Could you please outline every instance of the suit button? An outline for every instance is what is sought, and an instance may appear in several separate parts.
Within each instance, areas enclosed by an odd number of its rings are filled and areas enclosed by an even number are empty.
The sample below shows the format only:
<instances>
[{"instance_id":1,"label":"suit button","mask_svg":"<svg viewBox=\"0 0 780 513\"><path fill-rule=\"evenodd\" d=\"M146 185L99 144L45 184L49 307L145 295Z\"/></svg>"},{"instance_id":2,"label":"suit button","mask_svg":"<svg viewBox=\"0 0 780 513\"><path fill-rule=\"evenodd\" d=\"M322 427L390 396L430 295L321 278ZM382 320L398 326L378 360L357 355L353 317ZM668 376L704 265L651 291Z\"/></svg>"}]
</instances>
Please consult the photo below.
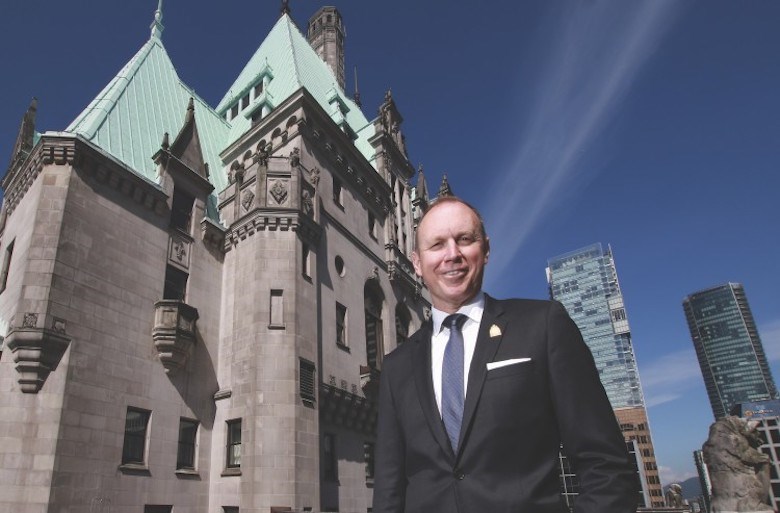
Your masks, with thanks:
<instances>
[{"instance_id":1,"label":"suit button","mask_svg":"<svg viewBox=\"0 0 780 513\"><path fill-rule=\"evenodd\" d=\"M454 478L458 480L462 480L465 478L465 474L459 469L456 469L453 473Z\"/></svg>"}]
</instances>

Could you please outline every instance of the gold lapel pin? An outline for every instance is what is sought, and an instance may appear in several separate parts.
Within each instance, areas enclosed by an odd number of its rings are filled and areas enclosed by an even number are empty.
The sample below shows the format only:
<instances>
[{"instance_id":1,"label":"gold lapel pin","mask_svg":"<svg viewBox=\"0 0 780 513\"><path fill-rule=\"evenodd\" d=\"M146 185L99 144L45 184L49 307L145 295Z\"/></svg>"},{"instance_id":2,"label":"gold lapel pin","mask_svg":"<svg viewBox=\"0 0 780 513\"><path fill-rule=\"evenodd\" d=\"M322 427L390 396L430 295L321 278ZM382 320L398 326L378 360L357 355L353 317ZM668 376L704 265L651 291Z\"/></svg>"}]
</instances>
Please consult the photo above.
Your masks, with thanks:
<instances>
[{"instance_id":1,"label":"gold lapel pin","mask_svg":"<svg viewBox=\"0 0 780 513\"><path fill-rule=\"evenodd\" d=\"M489 334L491 338L501 336L502 334L500 327L494 324L490 327Z\"/></svg>"}]
</instances>

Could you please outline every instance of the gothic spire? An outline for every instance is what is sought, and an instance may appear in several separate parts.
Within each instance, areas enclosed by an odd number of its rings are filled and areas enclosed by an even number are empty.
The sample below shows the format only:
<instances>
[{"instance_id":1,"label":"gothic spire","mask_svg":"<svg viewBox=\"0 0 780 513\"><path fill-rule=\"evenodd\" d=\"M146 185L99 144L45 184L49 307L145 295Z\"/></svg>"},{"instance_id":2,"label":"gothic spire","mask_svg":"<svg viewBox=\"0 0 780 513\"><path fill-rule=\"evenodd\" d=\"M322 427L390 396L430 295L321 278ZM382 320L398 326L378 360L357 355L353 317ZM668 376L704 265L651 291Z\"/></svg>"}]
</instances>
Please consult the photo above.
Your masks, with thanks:
<instances>
[{"instance_id":1,"label":"gothic spire","mask_svg":"<svg viewBox=\"0 0 780 513\"><path fill-rule=\"evenodd\" d=\"M426 202L429 200L427 187L427 183L425 178L422 165L419 165L418 172L418 176L416 188L416 197L420 198Z\"/></svg>"},{"instance_id":2,"label":"gothic spire","mask_svg":"<svg viewBox=\"0 0 780 513\"><path fill-rule=\"evenodd\" d=\"M452 196L454 195L452 190L448 182L446 172L443 176L441 184L439 188L437 197Z\"/></svg>"},{"instance_id":3,"label":"gothic spire","mask_svg":"<svg viewBox=\"0 0 780 513\"><path fill-rule=\"evenodd\" d=\"M35 136L35 119L37 111L37 98L33 97L29 106L22 119L10 162L9 169L17 163L25 160L32 150Z\"/></svg>"},{"instance_id":4,"label":"gothic spire","mask_svg":"<svg viewBox=\"0 0 780 513\"><path fill-rule=\"evenodd\" d=\"M154 20L150 26L152 38L161 39L161 36L164 29L164 25L162 23L163 16L162 9L163 0L158 0L158 6L154 16Z\"/></svg>"}]
</instances>

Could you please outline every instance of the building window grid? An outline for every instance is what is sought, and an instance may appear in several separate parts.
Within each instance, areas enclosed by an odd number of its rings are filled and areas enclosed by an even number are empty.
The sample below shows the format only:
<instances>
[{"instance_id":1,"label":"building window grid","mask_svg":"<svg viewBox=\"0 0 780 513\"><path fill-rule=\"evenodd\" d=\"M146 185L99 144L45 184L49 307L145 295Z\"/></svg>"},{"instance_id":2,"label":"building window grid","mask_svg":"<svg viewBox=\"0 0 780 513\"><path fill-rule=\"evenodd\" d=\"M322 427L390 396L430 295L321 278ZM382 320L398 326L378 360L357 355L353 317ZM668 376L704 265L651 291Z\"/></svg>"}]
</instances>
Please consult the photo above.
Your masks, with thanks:
<instances>
[{"instance_id":1,"label":"building window grid","mask_svg":"<svg viewBox=\"0 0 780 513\"><path fill-rule=\"evenodd\" d=\"M347 331L347 307L337 302L336 305L336 343L338 347L348 348Z\"/></svg>"},{"instance_id":2,"label":"building window grid","mask_svg":"<svg viewBox=\"0 0 780 513\"><path fill-rule=\"evenodd\" d=\"M235 469L240 468L241 463L242 427L242 419L233 419L226 422L227 433L226 442L226 468L231 469Z\"/></svg>"},{"instance_id":3,"label":"building window grid","mask_svg":"<svg viewBox=\"0 0 780 513\"><path fill-rule=\"evenodd\" d=\"M195 470L196 466L196 450L197 436L199 424L196 420L181 418L179 425L179 436L177 454L177 470Z\"/></svg>"},{"instance_id":4,"label":"building window grid","mask_svg":"<svg viewBox=\"0 0 780 513\"><path fill-rule=\"evenodd\" d=\"M6 289L14 247L15 243L15 238L7 245L2 266L2 271L0 271L0 294Z\"/></svg>"},{"instance_id":5,"label":"building window grid","mask_svg":"<svg viewBox=\"0 0 780 513\"><path fill-rule=\"evenodd\" d=\"M121 464L126 465L146 465L146 451L149 423L151 416L151 411L133 407L127 407L125 423L124 439Z\"/></svg>"}]
</instances>

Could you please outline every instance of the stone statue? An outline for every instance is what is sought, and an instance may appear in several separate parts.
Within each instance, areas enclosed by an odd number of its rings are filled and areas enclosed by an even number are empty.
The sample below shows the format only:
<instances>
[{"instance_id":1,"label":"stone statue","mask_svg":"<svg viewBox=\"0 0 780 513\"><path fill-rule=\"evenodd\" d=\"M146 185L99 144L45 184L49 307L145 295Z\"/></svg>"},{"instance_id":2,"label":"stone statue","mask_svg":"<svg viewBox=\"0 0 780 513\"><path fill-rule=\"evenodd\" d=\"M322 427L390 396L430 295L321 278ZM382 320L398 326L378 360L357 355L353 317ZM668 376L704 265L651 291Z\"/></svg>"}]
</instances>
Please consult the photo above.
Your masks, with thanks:
<instances>
[{"instance_id":1,"label":"stone statue","mask_svg":"<svg viewBox=\"0 0 780 513\"><path fill-rule=\"evenodd\" d=\"M757 449L763 442L756 428L758 424L731 415L720 419L711 425L708 439L703 446L704 461L707 465L712 485L712 513L774 511L767 503L770 482L769 471L769 458Z\"/></svg>"},{"instance_id":2,"label":"stone statue","mask_svg":"<svg viewBox=\"0 0 780 513\"><path fill-rule=\"evenodd\" d=\"M680 484L675 483L670 485L665 495L666 506L672 508L681 508L684 506L682 494L682 488Z\"/></svg>"}]
</instances>

